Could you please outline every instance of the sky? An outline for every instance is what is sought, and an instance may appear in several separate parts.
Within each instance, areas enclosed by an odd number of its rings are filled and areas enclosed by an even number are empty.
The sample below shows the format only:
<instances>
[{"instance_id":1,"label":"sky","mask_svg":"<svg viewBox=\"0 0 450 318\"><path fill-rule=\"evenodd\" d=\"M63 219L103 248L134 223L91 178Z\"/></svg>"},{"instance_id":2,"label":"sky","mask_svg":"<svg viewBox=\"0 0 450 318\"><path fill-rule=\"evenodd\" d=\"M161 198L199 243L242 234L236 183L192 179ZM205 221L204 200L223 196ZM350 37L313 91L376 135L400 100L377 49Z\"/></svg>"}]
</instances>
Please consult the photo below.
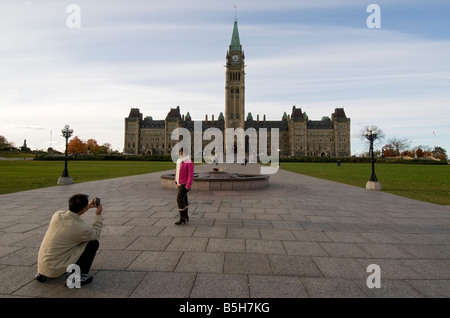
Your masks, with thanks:
<instances>
[{"instance_id":1,"label":"sky","mask_svg":"<svg viewBox=\"0 0 450 318\"><path fill-rule=\"evenodd\" d=\"M27 1L1 0L0 8L0 134L19 148L26 140L29 148L46 150L49 146L64 152L65 142L60 130L68 123L81 140L95 139L100 146L108 142L113 150L123 151L125 119L132 108L139 108L143 115L163 120L172 107L180 106L181 114L189 112L193 120L216 117L225 109L225 57L231 40L234 18L238 20L240 40L246 57L246 87L245 112L272 120L280 120L284 112L290 114L294 105L304 111L311 120L319 120L342 107L351 121L351 154L358 155L368 151L368 143L361 138L361 132L367 125L375 125L383 131L384 137L376 147L381 148L390 138L409 138L411 146L442 147L450 152L450 0L336 0L167 0L163 1L135 0L43 0ZM377 10L367 10L370 4L377 4Z\"/></svg>"}]
</instances>

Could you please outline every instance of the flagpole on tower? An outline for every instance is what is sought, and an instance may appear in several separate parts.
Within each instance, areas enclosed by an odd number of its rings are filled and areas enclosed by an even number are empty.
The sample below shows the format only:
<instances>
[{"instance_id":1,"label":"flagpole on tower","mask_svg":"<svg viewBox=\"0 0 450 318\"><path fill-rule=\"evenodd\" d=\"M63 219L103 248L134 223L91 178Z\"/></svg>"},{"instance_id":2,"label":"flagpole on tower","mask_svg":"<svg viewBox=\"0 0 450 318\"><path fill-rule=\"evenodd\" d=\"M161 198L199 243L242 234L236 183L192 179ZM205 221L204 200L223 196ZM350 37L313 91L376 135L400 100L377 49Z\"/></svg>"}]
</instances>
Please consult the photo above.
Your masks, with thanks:
<instances>
[{"instance_id":1,"label":"flagpole on tower","mask_svg":"<svg viewBox=\"0 0 450 318\"><path fill-rule=\"evenodd\" d=\"M235 11L235 21L237 21L237 8L236 4L234 5Z\"/></svg>"}]
</instances>

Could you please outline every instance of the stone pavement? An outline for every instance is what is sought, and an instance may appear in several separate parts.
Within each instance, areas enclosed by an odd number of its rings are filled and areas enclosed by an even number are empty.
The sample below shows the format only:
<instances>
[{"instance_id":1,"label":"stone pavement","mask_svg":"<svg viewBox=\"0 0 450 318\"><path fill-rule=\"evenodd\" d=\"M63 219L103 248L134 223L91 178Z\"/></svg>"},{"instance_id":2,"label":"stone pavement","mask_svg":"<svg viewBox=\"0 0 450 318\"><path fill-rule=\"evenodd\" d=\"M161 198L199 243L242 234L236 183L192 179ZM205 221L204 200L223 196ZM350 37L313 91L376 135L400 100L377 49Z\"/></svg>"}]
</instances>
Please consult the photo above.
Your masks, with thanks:
<instances>
[{"instance_id":1,"label":"stone pavement","mask_svg":"<svg viewBox=\"0 0 450 318\"><path fill-rule=\"evenodd\" d=\"M183 226L177 226L176 191L161 188L160 176L168 171L142 175L47 188L0 196L0 297L129 297L230 298L365 297L450 297L450 208L296 174L280 170L270 177L270 186L263 190L250 191L190 192L190 222ZM59 278L40 283L34 280L38 250L52 214L57 210L67 208L67 200L71 195L80 192L101 197L104 208L104 224L99 250L91 270L94 282L79 289L70 289L63 286L64 278ZM366 280L373 273L366 270L371 263L380 266L381 288L368 288ZM227 165L228 171L252 173L259 168L254 166ZM212 166L196 166L196 171L208 171ZM89 223L92 219L93 209L83 216Z\"/></svg>"}]
</instances>

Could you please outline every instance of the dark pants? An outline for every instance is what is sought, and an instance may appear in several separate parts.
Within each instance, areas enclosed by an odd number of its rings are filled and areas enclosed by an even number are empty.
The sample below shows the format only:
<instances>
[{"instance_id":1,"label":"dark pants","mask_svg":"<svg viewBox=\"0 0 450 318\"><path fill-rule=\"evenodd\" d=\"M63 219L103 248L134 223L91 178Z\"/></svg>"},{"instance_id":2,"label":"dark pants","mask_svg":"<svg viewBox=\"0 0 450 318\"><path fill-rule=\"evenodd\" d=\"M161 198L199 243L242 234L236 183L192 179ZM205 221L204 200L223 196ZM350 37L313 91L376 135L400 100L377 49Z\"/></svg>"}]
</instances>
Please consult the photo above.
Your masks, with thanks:
<instances>
[{"instance_id":1,"label":"dark pants","mask_svg":"<svg viewBox=\"0 0 450 318\"><path fill-rule=\"evenodd\" d=\"M187 190L185 185L183 184L178 186L177 201L179 211L184 210L188 207L188 195L187 197L188 190Z\"/></svg>"},{"instance_id":2,"label":"dark pants","mask_svg":"<svg viewBox=\"0 0 450 318\"><path fill-rule=\"evenodd\" d=\"M94 241L89 241L85 248L84 252L82 254L76 263L80 268L81 274L88 274L94 259L97 251L99 247L99 241L97 240L92 240Z\"/></svg>"}]
</instances>

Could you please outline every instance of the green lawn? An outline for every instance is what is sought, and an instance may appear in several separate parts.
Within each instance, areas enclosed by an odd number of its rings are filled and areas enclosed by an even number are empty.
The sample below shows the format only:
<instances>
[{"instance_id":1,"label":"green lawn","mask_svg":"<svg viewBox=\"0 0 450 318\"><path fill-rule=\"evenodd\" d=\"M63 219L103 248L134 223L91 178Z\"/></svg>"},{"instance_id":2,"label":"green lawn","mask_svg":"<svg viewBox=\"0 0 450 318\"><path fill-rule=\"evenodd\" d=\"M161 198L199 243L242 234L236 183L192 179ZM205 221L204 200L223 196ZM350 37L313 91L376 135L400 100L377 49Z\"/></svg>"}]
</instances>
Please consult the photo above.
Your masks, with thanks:
<instances>
[{"instance_id":1,"label":"green lawn","mask_svg":"<svg viewBox=\"0 0 450 318\"><path fill-rule=\"evenodd\" d=\"M383 186L383 191L398 195L423 201L445 205L450 205L450 165L426 165L404 164L375 164L375 172L378 180ZM282 162L280 168L290 171L319 178L325 179L365 188L366 183L369 179L371 174L371 165L363 163L344 163L339 167L334 163L296 163Z\"/></svg>"},{"instance_id":2,"label":"green lawn","mask_svg":"<svg viewBox=\"0 0 450 318\"><path fill-rule=\"evenodd\" d=\"M3 194L52 186L56 186L58 178L61 176L64 169L64 161L60 161L6 160L0 160L0 194ZM165 162L145 161L68 161L68 168L69 174L75 183L126 176L135 175L167 170L171 169L175 169L175 164L170 161Z\"/></svg>"},{"instance_id":3,"label":"green lawn","mask_svg":"<svg viewBox=\"0 0 450 318\"><path fill-rule=\"evenodd\" d=\"M376 164L375 169L376 174L383 187L383 191L419 200L445 205L450 205L450 167L446 165L383 164ZM0 160L0 194L10 193L46 187L55 186L64 169L64 161ZM126 176L142 174L160 171L175 169L175 164L170 161L166 162L144 161L69 161L68 166L69 173L75 183ZM282 162L280 168L302 174L352 185L364 188L371 174L371 164L357 163L342 163L341 167L337 167L336 163L294 163Z\"/></svg>"}]
</instances>

